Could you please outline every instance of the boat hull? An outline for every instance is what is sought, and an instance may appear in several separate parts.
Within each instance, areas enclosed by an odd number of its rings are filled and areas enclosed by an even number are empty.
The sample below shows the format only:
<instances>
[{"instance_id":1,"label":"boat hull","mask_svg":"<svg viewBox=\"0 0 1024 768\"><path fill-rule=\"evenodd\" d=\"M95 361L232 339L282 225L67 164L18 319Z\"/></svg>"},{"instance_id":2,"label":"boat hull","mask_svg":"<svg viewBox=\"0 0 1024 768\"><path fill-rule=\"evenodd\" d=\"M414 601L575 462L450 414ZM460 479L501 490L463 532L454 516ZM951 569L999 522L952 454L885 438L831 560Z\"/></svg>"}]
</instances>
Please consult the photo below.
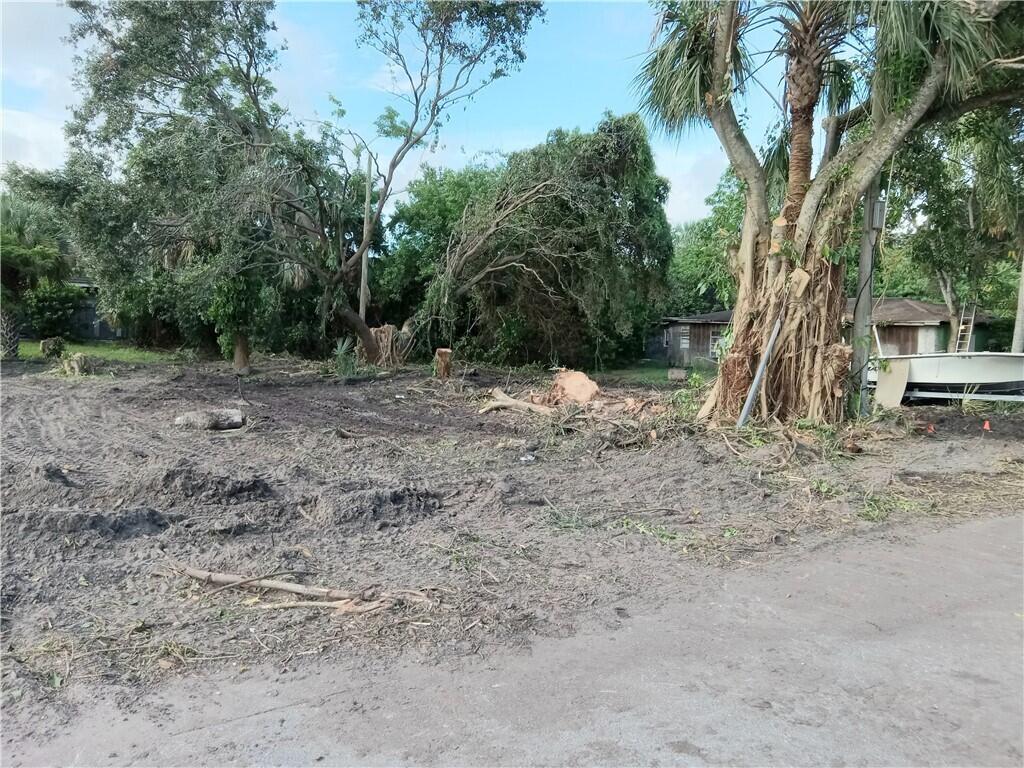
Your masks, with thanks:
<instances>
[{"instance_id":1,"label":"boat hull","mask_svg":"<svg viewBox=\"0 0 1024 768\"><path fill-rule=\"evenodd\" d=\"M1024 399L1024 354L1008 353L969 352L965 353L941 353L917 355L892 356L881 359L882 363L903 360L907 361L908 367L906 394L912 396L962 398L967 397L983 399L989 396L1000 399ZM868 379L873 383L877 381L878 371L877 363L869 370Z\"/></svg>"}]
</instances>

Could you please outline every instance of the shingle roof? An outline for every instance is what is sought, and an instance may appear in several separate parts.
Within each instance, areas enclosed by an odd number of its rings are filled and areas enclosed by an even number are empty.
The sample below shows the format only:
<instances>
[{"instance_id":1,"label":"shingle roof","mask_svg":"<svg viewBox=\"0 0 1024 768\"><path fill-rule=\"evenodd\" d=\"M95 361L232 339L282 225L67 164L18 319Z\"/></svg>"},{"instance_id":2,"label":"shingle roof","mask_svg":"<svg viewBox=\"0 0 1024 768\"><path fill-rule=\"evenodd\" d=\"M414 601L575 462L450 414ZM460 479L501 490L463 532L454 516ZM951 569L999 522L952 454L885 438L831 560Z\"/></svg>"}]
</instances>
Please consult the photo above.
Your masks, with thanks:
<instances>
[{"instance_id":1,"label":"shingle roof","mask_svg":"<svg viewBox=\"0 0 1024 768\"><path fill-rule=\"evenodd\" d=\"M873 323L879 325L935 325L949 321L948 309L942 304L934 303L905 298L886 298L875 300L872 316ZM724 310L714 312L682 317L663 317L663 324L690 323L723 324L731 322L733 310ZM855 299L849 298L843 320L846 324L852 322ZM979 310L975 320L975 324L986 324L991 322L991 316Z\"/></svg>"}]
</instances>

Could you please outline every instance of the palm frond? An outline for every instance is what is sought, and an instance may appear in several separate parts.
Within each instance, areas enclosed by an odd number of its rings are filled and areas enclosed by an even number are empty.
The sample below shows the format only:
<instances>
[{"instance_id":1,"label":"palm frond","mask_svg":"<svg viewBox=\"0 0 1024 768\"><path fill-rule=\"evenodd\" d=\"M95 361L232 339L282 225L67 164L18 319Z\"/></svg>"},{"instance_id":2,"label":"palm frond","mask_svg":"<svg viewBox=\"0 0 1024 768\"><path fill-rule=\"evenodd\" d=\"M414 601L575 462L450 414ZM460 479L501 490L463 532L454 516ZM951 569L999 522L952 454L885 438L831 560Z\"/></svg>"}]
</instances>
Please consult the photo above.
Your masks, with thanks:
<instances>
[{"instance_id":1,"label":"palm frond","mask_svg":"<svg viewBox=\"0 0 1024 768\"><path fill-rule=\"evenodd\" d=\"M668 134L676 134L705 120L707 112L706 95L712 91L712 68L718 8L716 4L700 0L675 0L662 3L653 46L634 82L635 89L640 93L642 110L656 121ZM746 16L741 13L732 58L733 92L743 92L749 60L741 45L741 32Z\"/></svg>"},{"instance_id":2,"label":"palm frond","mask_svg":"<svg viewBox=\"0 0 1024 768\"><path fill-rule=\"evenodd\" d=\"M971 13L969 5L941 0L916 0L912 2L893 2L889 0L872 0L867 21L874 29L875 73L873 85L886 104L898 104L917 83L921 75L930 64L937 50L942 49L948 61L946 88L948 95L958 98L970 92L986 62L992 59L997 50L998 30L990 18Z\"/></svg>"},{"instance_id":3,"label":"palm frond","mask_svg":"<svg viewBox=\"0 0 1024 768\"><path fill-rule=\"evenodd\" d=\"M787 125L779 125L777 133L773 136L762 151L762 164L764 168L769 205L773 210L780 209L784 200L788 183L790 148L790 133Z\"/></svg>"},{"instance_id":4,"label":"palm frond","mask_svg":"<svg viewBox=\"0 0 1024 768\"><path fill-rule=\"evenodd\" d=\"M829 115L835 115L845 112L850 108L857 93L858 87L855 64L848 60L832 56L825 63L822 70L823 82L823 103Z\"/></svg>"}]
</instances>

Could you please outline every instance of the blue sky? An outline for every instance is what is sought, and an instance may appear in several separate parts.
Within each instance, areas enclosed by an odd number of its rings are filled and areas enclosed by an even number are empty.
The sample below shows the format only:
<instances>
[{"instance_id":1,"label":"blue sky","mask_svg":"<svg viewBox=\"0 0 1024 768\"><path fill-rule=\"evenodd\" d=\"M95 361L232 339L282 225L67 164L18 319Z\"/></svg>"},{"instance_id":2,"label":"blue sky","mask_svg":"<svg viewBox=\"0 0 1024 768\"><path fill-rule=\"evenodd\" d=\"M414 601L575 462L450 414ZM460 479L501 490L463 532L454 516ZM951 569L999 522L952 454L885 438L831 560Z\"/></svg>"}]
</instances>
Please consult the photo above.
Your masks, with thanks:
<instances>
[{"instance_id":1,"label":"blue sky","mask_svg":"<svg viewBox=\"0 0 1024 768\"><path fill-rule=\"evenodd\" d=\"M399 181L400 187L417 174L420 163L457 166L488 150L510 151L540 143L551 128L592 128L607 109L620 114L638 108L632 83L649 43L655 17L649 4L637 2L548 2L546 22L532 30L526 44L527 60L522 69L486 88L463 110L456 111L441 133L441 142L434 153L424 150L409 158ZM275 79L280 99L298 119L312 119L330 114L329 93L340 99L347 110L346 123L365 133L392 97L387 91L391 78L379 53L356 47L356 6L338 2L285 2L274 12L280 42L287 42ZM68 105L74 103L72 51L62 41L73 13L51 0L34 3L3 2L3 162L16 161L47 167L59 166L65 149L61 129ZM711 129L696 129L679 140L652 134L658 168L673 184L667 211L673 224L698 218L707 212L703 200L710 193L727 163ZM757 88L749 95L745 118L752 141L757 145L778 114L771 100Z\"/></svg>"}]
</instances>

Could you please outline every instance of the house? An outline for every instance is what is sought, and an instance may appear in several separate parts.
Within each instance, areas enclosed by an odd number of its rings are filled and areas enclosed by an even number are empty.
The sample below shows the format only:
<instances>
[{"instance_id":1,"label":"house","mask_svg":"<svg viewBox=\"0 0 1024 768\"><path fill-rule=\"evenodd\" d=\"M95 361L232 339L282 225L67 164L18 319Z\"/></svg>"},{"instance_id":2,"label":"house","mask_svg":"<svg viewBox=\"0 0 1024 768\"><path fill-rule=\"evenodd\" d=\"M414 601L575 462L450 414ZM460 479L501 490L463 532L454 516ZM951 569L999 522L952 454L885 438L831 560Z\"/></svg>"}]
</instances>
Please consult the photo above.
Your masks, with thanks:
<instances>
[{"instance_id":1,"label":"house","mask_svg":"<svg viewBox=\"0 0 1024 768\"><path fill-rule=\"evenodd\" d=\"M687 367L702 363L713 365L717 362L716 349L720 340L729 327L732 319L732 309L685 317L669 317L663 318L656 333L651 335L648 340L646 357L653 359L666 360L670 365L678 367Z\"/></svg>"},{"instance_id":2,"label":"house","mask_svg":"<svg viewBox=\"0 0 1024 768\"><path fill-rule=\"evenodd\" d=\"M874 327L873 353L878 355L880 343L882 355L904 355L946 351L951 332L949 313L945 305L904 298L884 298L875 301L871 319ZM647 358L666 360L672 366L690 366L702 363L713 364L717 363L718 343L729 327L732 317L731 309L691 316L664 318L648 340ZM975 319L975 332L971 340L971 350L984 348L991 316L979 311ZM852 324L855 299L848 299L843 321L847 329Z\"/></svg>"}]
</instances>

